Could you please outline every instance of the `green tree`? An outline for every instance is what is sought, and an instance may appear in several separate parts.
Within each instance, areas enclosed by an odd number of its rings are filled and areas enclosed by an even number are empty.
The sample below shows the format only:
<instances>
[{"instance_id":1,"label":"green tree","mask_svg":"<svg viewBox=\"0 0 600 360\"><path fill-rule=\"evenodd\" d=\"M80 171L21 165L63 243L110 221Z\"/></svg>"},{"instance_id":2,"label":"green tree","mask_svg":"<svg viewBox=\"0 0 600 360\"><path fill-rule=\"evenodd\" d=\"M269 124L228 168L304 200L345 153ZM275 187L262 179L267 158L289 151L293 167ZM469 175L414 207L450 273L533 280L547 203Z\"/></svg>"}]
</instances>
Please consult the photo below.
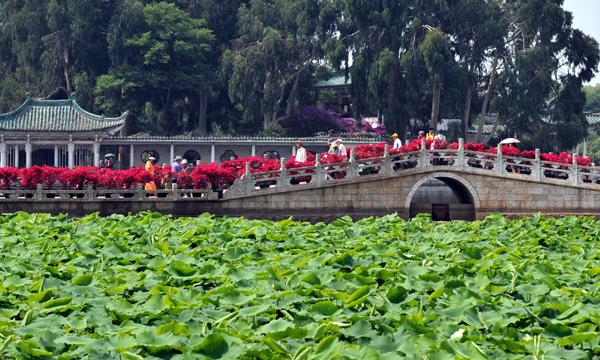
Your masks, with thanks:
<instances>
[{"instance_id":1,"label":"green tree","mask_svg":"<svg viewBox=\"0 0 600 360\"><path fill-rule=\"evenodd\" d=\"M224 54L224 71L227 75L229 94L232 101L243 105L245 119L254 124L262 122L264 129L268 129L285 117L290 115L298 97L301 81L313 64L323 56L319 46L323 40L333 35L333 28L328 22L333 3L314 0L251 0L248 6L241 6L239 13L239 37L234 40L232 48Z\"/></svg>"},{"instance_id":2,"label":"green tree","mask_svg":"<svg viewBox=\"0 0 600 360\"><path fill-rule=\"evenodd\" d=\"M592 79L597 70L600 57L600 51L597 41L572 27L572 14L562 8L563 0L520 0L512 10L512 14L518 35L510 45L505 57L505 66L499 77L499 94L494 105L511 135L527 135L543 149L555 150L571 148L580 143L587 133L587 124L583 113L585 105L585 95L582 89L582 84ZM548 142L548 136L551 131L556 131L560 134L554 144ZM548 149L552 145L557 147Z\"/></svg>"},{"instance_id":3,"label":"green tree","mask_svg":"<svg viewBox=\"0 0 600 360\"><path fill-rule=\"evenodd\" d=\"M438 120L441 95L441 89L444 85L443 81L445 77L444 75L453 65L454 60L448 48L446 37L439 29L432 29L427 35L420 48L424 58L425 64L430 76L430 80L432 88L432 106L430 126L436 129Z\"/></svg>"},{"instance_id":4,"label":"green tree","mask_svg":"<svg viewBox=\"0 0 600 360\"><path fill-rule=\"evenodd\" d=\"M584 86L583 90L584 90L586 97L586 101L585 110L586 112L599 113L600 111L600 84L596 84L595 86L587 85L589 86Z\"/></svg>"},{"instance_id":5,"label":"green tree","mask_svg":"<svg viewBox=\"0 0 600 360\"><path fill-rule=\"evenodd\" d=\"M205 28L205 22L200 19L194 19L175 5L163 2L143 6L143 23L134 23L130 28L126 19L121 17L140 7L140 2L131 1L128 6L122 9L121 16L112 29L115 33L122 32L130 33L131 37L124 41L118 36L114 36L111 46L114 53L112 58L118 62L107 74L100 77L96 89L99 102L108 108L118 107L125 99L132 99L139 106L145 102L145 115L154 120L168 135L182 129L186 100L191 97L197 97L201 89L206 88L215 76L214 70L207 66L206 57L214 37L211 31Z\"/></svg>"}]
</instances>

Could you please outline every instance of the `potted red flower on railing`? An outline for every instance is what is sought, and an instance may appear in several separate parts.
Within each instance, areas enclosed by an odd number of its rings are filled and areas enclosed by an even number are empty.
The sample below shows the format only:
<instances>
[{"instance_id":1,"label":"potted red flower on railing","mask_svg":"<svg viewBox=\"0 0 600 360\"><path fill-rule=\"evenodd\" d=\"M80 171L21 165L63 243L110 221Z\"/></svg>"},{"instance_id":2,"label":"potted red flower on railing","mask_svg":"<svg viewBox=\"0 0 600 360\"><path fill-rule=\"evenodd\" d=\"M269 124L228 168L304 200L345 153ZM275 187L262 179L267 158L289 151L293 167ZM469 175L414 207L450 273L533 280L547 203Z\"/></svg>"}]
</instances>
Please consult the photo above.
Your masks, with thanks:
<instances>
[{"instance_id":1,"label":"potted red flower on railing","mask_svg":"<svg viewBox=\"0 0 600 360\"><path fill-rule=\"evenodd\" d=\"M592 159L589 157L583 157L578 155L577 158L577 162L578 166L583 166L587 167L591 166L592 163Z\"/></svg>"},{"instance_id":2,"label":"potted red flower on railing","mask_svg":"<svg viewBox=\"0 0 600 360\"><path fill-rule=\"evenodd\" d=\"M184 171L177 173L177 182L178 188L183 189L187 189L191 188L193 181L191 172L182 172Z\"/></svg>"},{"instance_id":3,"label":"potted red flower on railing","mask_svg":"<svg viewBox=\"0 0 600 360\"><path fill-rule=\"evenodd\" d=\"M286 169L291 169L309 167L315 166L315 162L311 161L299 162L295 161L295 156L292 156L285 164ZM312 178L311 176L300 176L302 177L297 177L290 179L290 184L297 184L303 181L310 182ZM291 171L287 174L291 176L299 175L300 173L296 171ZM314 170L304 170L304 173L314 173Z\"/></svg>"},{"instance_id":4,"label":"potted red flower on railing","mask_svg":"<svg viewBox=\"0 0 600 360\"><path fill-rule=\"evenodd\" d=\"M516 157L519 153L520 152L517 148L504 145L503 147L502 145L502 154L503 156Z\"/></svg>"},{"instance_id":5,"label":"potted red flower on railing","mask_svg":"<svg viewBox=\"0 0 600 360\"><path fill-rule=\"evenodd\" d=\"M149 172L142 167L136 167L126 170L122 170L119 174L118 183L119 187L122 187L128 189L134 188L138 184L144 184L153 180Z\"/></svg>"},{"instance_id":6,"label":"potted red flower on railing","mask_svg":"<svg viewBox=\"0 0 600 360\"><path fill-rule=\"evenodd\" d=\"M10 189L12 184L16 183L20 173L19 168L15 167L6 167L4 168L0 168L0 189Z\"/></svg>"},{"instance_id":7,"label":"potted red flower on railing","mask_svg":"<svg viewBox=\"0 0 600 360\"><path fill-rule=\"evenodd\" d=\"M194 185L194 189L207 189L209 185L209 181L207 176L198 172L193 171L191 175L191 178Z\"/></svg>"},{"instance_id":8,"label":"potted red flower on railing","mask_svg":"<svg viewBox=\"0 0 600 360\"><path fill-rule=\"evenodd\" d=\"M37 184L42 184L44 180L43 171L41 167L37 166L34 166L30 168L25 168L20 170L20 182L22 186L28 189L32 190L37 188Z\"/></svg>"},{"instance_id":9,"label":"potted red flower on railing","mask_svg":"<svg viewBox=\"0 0 600 360\"><path fill-rule=\"evenodd\" d=\"M322 160L322 165L331 165L340 163L345 162L345 158L343 156L332 154L327 154ZM343 172L339 171L335 172L330 173L336 178L344 178L346 174L347 173ZM340 168L348 168L346 167L348 166L344 165Z\"/></svg>"},{"instance_id":10,"label":"potted red flower on railing","mask_svg":"<svg viewBox=\"0 0 600 360\"><path fill-rule=\"evenodd\" d=\"M196 167L193 173L205 175L210 183L213 190L222 190L232 185L237 178L235 172L235 170L230 168L228 169L219 168L215 162L201 166Z\"/></svg>"},{"instance_id":11,"label":"potted red flower on railing","mask_svg":"<svg viewBox=\"0 0 600 360\"><path fill-rule=\"evenodd\" d=\"M99 186L108 189L114 189L118 187L118 178L120 171L118 170L113 170L106 168L101 168L98 172L100 177ZM109 197L111 196L106 195Z\"/></svg>"},{"instance_id":12,"label":"potted red flower on railing","mask_svg":"<svg viewBox=\"0 0 600 360\"><path fill-rule=\"evenodd\" d=\"M162 168L155 168L155 173L153 177L153 181L157 184L158 188L165 189L169 189L173 181L173 177L177 174L171 170L171 165L167 165Z\"/></svg>"}]
</instances>

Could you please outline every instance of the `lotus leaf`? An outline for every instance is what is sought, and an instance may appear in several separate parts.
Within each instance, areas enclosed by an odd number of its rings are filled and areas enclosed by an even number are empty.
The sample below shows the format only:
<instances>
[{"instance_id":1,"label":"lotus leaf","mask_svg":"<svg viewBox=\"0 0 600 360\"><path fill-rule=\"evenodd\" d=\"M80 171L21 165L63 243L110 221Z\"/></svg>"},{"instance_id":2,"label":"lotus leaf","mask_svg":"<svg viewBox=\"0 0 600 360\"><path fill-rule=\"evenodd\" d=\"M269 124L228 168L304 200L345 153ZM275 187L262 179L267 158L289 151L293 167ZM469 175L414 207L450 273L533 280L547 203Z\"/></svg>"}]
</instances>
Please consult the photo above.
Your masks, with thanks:
<instances>
[{"instance_id":1,"label":"lotus leaf","mask_svg":"<svg viewBox=\"0 0 600 360\"><path fill-rule=\"evenodd\" d=\"M407 359L510 359L525 358L566 359L594 358L600 347L599 327L600 299L596 277L600 274L600 224L588 217L546 218L539 216L511 221L495 213L482 221L437 223L422 215L408 222L393 215L354 222L348 216L329 224L262 221L205 215L195 218L173 218L154 213L103 217L95 214L82 218L19 213L0 216L0 358L65 359L218 359L334 359L386 360Z\"/></svg>"}]
</instances>

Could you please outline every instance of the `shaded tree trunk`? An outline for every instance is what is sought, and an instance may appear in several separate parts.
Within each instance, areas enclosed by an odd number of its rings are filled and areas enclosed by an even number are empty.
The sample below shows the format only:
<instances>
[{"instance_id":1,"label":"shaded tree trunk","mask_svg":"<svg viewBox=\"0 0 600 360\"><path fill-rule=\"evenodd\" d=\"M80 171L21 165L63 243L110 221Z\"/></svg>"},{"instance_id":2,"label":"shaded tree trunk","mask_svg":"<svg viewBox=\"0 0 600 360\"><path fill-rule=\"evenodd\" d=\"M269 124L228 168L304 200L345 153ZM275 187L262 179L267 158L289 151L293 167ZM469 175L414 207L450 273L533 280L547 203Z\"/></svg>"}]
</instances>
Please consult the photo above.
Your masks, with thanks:
<instances>
[{"instance_id":1,"label":"shaded tree trunk","mask_svg":"<svg viewBox=\"0 0 600 360\"><path fill-rule=\"evenodd\" d=\"M438 85L434 85L433 90L433 94L432 109L430 125L434 130L434 132L437 128L438 119L441 93L441 89Z\"/></svg>"},{"instance_id":2,"label":"shaded tree trunk","mask_svg":"<svg viewBox=\"0 0 600 360\"><path fill-rule=\"evenodd\" d=\"M207 90L200 90L200 102L198 120L198 129L201 134L205 136L208 134L207 127L208 129L207 122L207 115L208 101Z\"/></svg>"},{"instance_id":3,"label":"shaded tree trunk","mask_svg":"<svg viewBox=\"0 0 600 360\"><path fill-rule=\"evenodd\" d=\"M302 72L307 68L305 67L304 67L297 73L295 78L293 87L287 101L286 116L290 116L292 111L293 105L297 96L298 89L298 85ZM284 89L285 91L285 86Z\"/></svg>"},{"instance_id":4,"label":"shaded tree trunk","mask_svg":"<svg viewBox=\"0 0 600 360\"><path fill-rule=\"evenodd\" d=\"M125 169L129 168L133 166L133 164L129 164L129 157L128 155L129 151L129 147L123 146L119 146L118 155L118 161L120 168L121 169ZM128 135L128 126L126 123L120 131L119 136L124 137Z\"/></svg>"},{"instance_id":5,"label":"shaded tree trunk","mask_svg":"<svg viewBox=\"0 0 600 360\"><path fill-rule=\"evenodd\" d=\"M467 140L469 124L470 113L472 98L472 92L473 88L472 85L469 85L466 92L465 101L465 107L463 120L464 132L464 138L466 142Z\"/></svg>"},{"instance_id":6,"label":"shaded tree trunk","mask_svg":"<svg viewBox=\"0 0 600 360\"><path fill-rule=\"evenodd\" d=\"M498 118L494 124L490 133L490 134L484 143L487 145L490 141L495 135L497 128L498 125L500 121L499 118Z\"/></svg>"},{"instance_id":7,"label":"shaded tree trunk","mask_svg":"<svg viewBox=\"0 0 600 360\"><path fill-rule=\"evenodd\" d=\"M492 70L487 90L486 95L482 108L478 129L474 142L479 142L483 132L483 127L485 123L485 117L487 112L487 108L490 101L492 90L497 68L497 65L499 57L499 52L497 48L492 66Z\"/></svg>"},{"instance_id":8,"label":"shaded tree trunk","mask_svg":"<svg viewBox=\"0 0 600 360\"><path fill-rule=\"evenodd\" d=\"M63 46L64 64L63 69L66 83L66 87L68 92L68 96L70 97L73 91L71 80L70 71L70 65L69 50L67 45L66 44Z\"/></svg>"}]
</instances>

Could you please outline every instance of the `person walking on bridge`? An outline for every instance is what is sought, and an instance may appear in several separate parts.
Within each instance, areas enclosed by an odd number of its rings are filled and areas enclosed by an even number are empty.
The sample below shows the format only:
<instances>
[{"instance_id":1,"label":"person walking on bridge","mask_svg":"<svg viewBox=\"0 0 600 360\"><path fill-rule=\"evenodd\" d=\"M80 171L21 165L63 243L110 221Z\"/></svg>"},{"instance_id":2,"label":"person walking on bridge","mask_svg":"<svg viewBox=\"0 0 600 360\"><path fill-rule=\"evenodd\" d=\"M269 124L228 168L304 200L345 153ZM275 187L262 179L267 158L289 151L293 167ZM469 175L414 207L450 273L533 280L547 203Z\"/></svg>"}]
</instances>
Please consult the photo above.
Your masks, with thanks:
<instances>
[{"instance_id":1,"label":"person walking on bridge","mask_svg":"<svg viewBox=\"0 0 600 360\"><path fill-rule=\"evenodd\" d=\"M435 136L433 127L430 127L426 136L426 140L434 140Z\"/></svg>"},{"instance_id":2,"label":"person walking on bridge","mask_svg":"<svg viewBox=\"0 0 600 360\"><path fill-rule=\"evenodd\" d=\"M391 136L394 142L393 147L393 149L400 149L402 146L402 141L398 138L398 134L396 133L395 133Z\"/></svg>"},{"instance_id":3,"label":"person walking on bridge","mask_svg":"<svg viewBox=\"0 0 600 360\"><path fill-rule=\"evenodd\" d=\"M296 143L296 148L297 146L295 161L298 162L306 162L307 160L307 155L306 150L303 146L303 144L301 140L297 140Z\"/></svg>"},{"instance_id":4,"label":"person walking on bridge","mask_svg":"<svg viewBox=\"0 0 600 360\"><path fill-rule=\"evenodd\" d=\"M338 147L338 150L341 156L345 158L343 159L346 160L348 155L347 156L347 151L345 146L342 144L342 140L341 138L335 141Z\"/></svg>"},{"instance_id":5,"label":"person walking on bridge","mask_svg":"<svg viewBox=\"0 0 600 360\"><path fill-rule=\"evenodd\" d=\"M177 175L180 171L181 173L181 163L183 159L181 156L176 156L171 166L171 171L174 172L174 175L172 179L174 183L177 183Z\"/></svg>"}]
</instances>

